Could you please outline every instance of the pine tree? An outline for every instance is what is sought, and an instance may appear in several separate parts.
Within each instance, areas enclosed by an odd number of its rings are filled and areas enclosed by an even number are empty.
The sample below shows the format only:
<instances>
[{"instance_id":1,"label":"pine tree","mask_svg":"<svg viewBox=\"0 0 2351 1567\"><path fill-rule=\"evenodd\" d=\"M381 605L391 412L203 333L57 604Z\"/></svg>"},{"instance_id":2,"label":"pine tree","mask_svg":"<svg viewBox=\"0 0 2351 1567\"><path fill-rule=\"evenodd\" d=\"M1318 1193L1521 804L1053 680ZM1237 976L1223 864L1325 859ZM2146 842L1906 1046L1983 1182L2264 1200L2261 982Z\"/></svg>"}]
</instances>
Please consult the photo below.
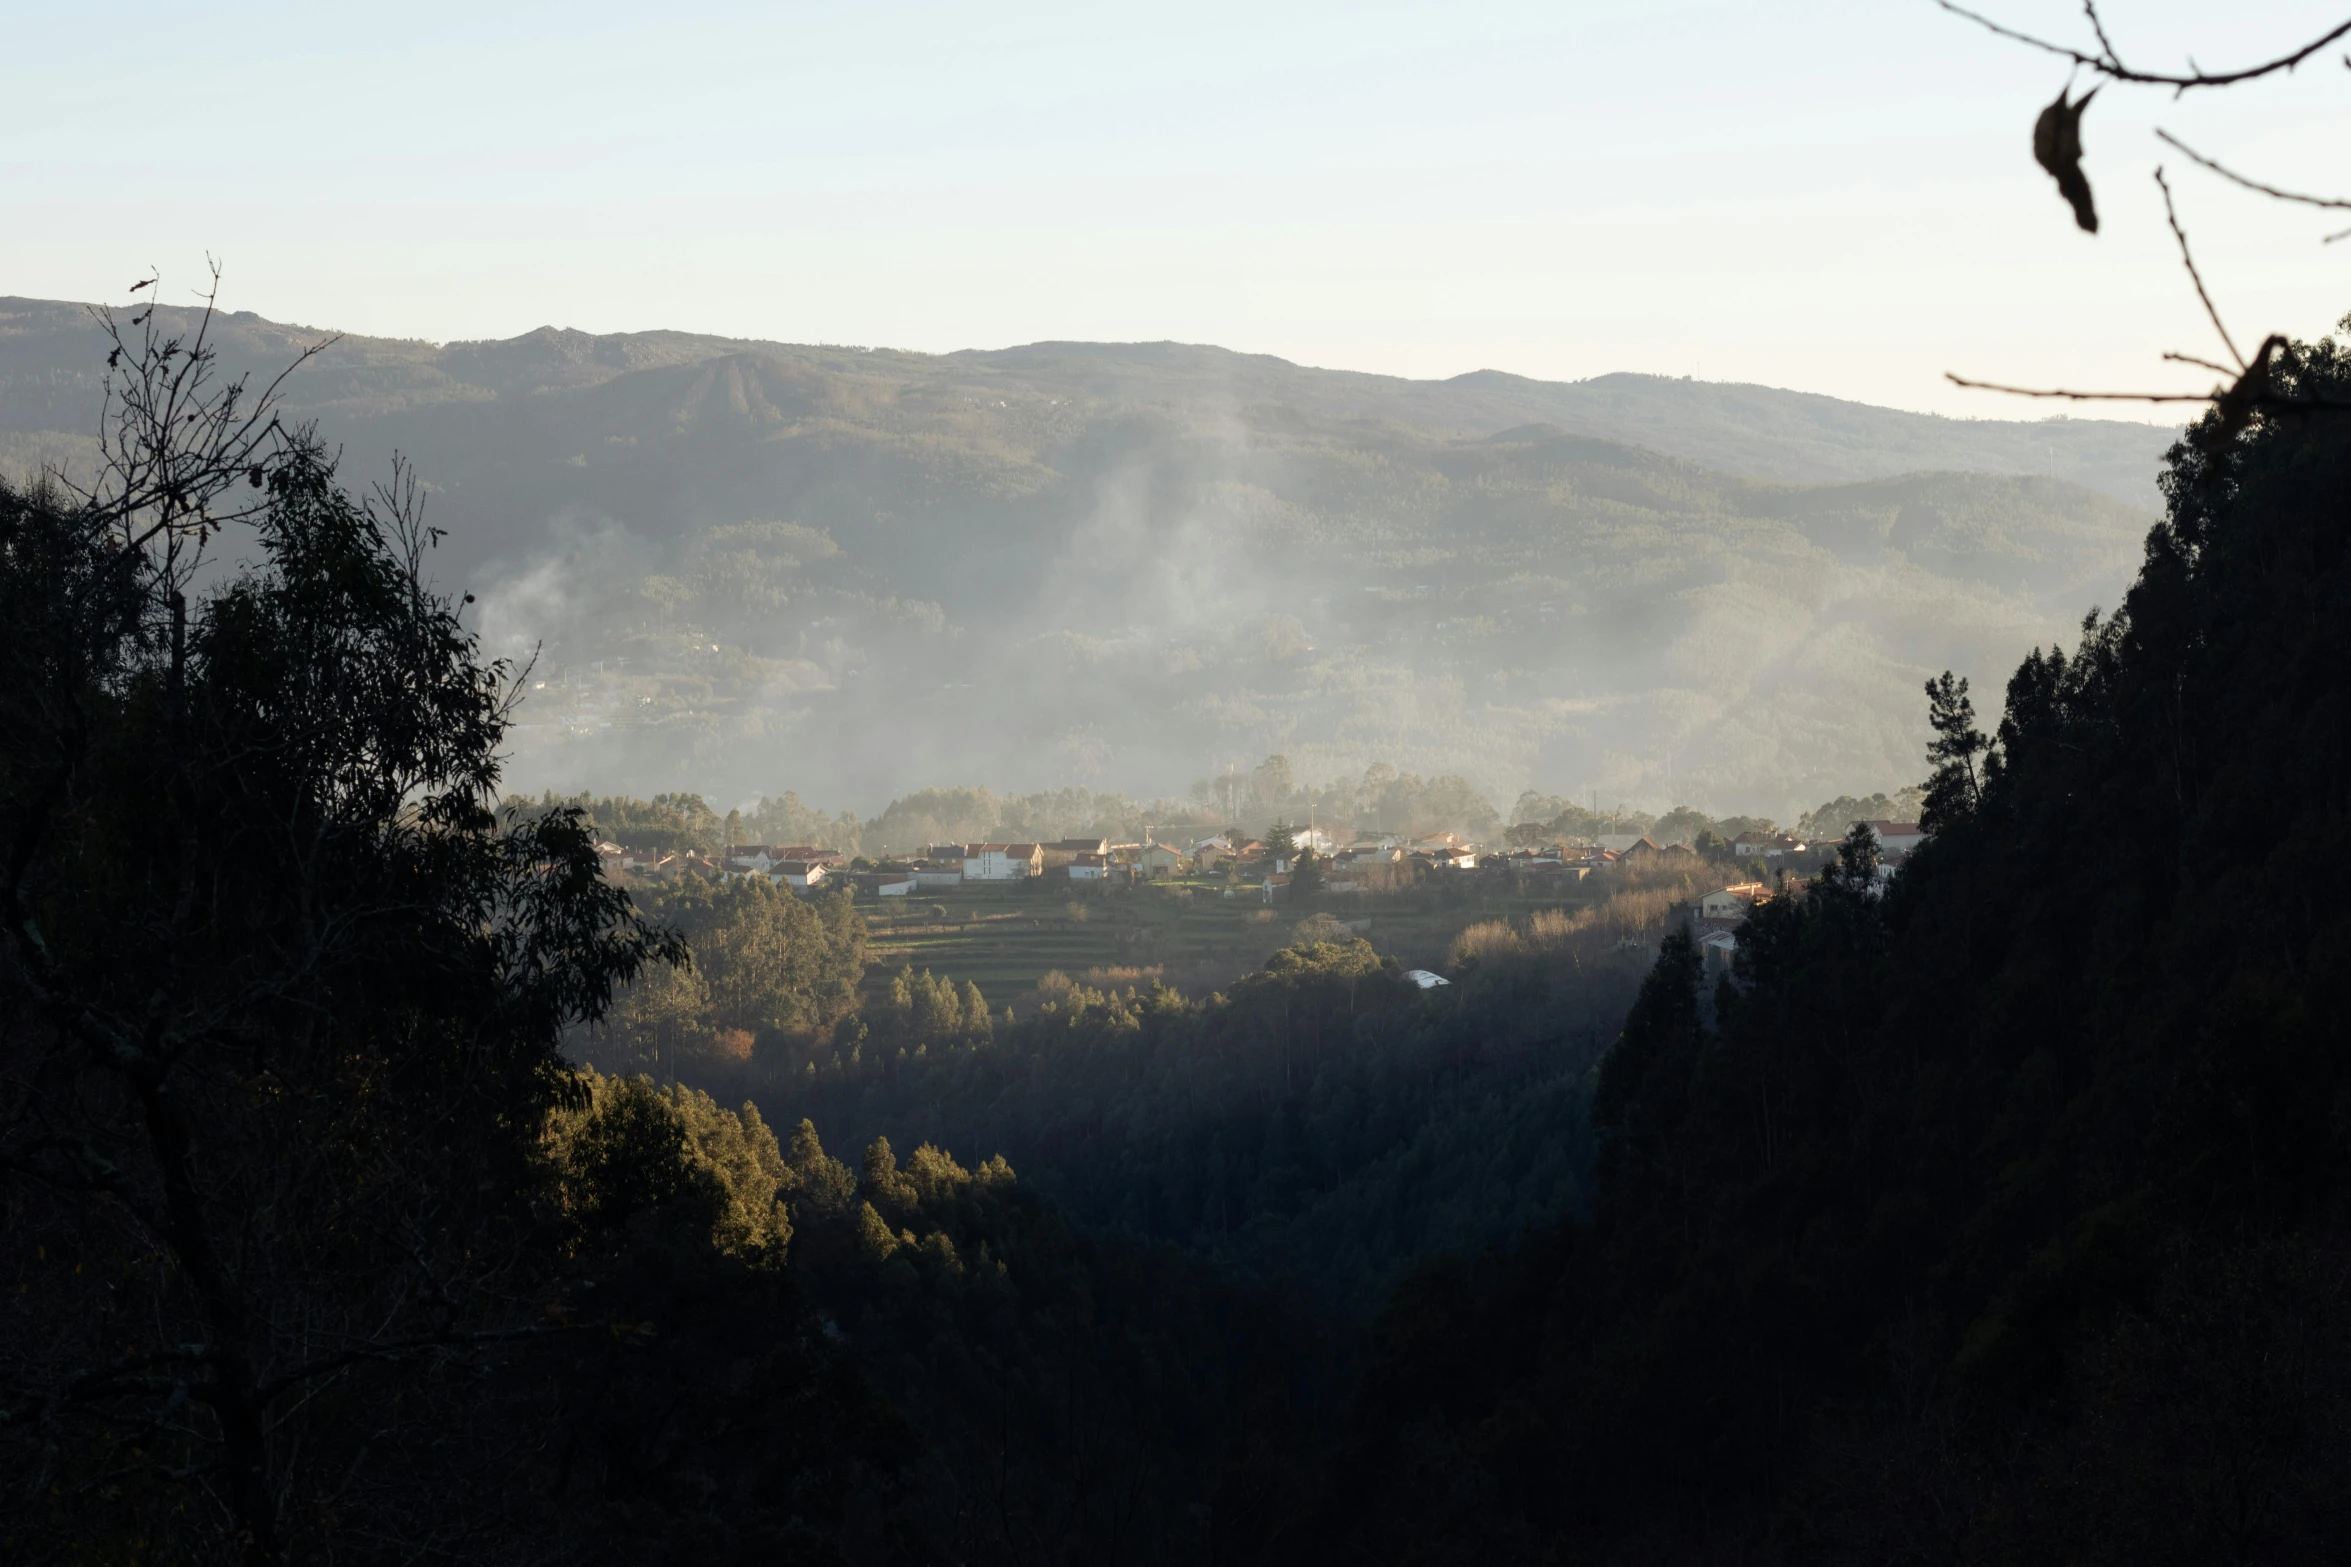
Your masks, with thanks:
<instances>
[{"instance_id":1,"label":"pine tree","mask_svg":"<svg viewBox=\"0 0 2351 1567\"><path fill-rule=\"evenodd\" d=\"M1983 782L1977 760L1989 750L1989 740L1977 726L1967 680L1947 670L1938 678L1927 681L1924 687L1930 703L1929 721L1935 735L1927 750L1932 767L1921 815L1922 828L1937 833L1972 815L1980 802Z\"/></svg>"}]
</instances>

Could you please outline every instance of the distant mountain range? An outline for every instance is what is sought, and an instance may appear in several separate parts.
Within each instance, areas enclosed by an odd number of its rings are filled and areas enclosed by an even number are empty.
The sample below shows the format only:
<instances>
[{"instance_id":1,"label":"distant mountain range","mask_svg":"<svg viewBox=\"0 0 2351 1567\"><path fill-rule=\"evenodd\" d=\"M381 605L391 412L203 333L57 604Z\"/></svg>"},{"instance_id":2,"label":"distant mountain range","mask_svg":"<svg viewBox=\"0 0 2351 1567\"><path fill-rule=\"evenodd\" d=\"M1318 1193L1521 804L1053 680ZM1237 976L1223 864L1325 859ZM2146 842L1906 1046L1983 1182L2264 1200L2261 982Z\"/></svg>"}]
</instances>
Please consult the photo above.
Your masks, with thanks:
<instances>
[{"instance_id":1,"label":"distant mountain range","mask_svg":"<svg viewBox=\"0 0 2351 1567\"><path fill-rule=\"evenodd\" d=\"M598 336L549 328L490 344L342 338L290 384L289 404L343 450L352 480L381 476L395 450L416 462L447 538L438 573L477 592L488 646L537 659L513 750L516 784L705 792L723 804L782 790L871 812L893 793L936 782L1168 792L1279 750L1307 780L1386 762L1414 772L1463 772L1505 808L1519 790L1774 813L1919 777L1924 677L1947 666L1992 678L2120 592L2157 506L2155 474L2175 430L2107 420L1959 421L1765 388L1629 375L1550 384L1487 370L1434 383L1318 369L1203 346L1052 343L936 356L653 333ZM104 358L82 306L0 298L0 468L87 461ZM215 326L228 368L272 371L322 334L238 314Z\"/></svg>"}]
</instances>

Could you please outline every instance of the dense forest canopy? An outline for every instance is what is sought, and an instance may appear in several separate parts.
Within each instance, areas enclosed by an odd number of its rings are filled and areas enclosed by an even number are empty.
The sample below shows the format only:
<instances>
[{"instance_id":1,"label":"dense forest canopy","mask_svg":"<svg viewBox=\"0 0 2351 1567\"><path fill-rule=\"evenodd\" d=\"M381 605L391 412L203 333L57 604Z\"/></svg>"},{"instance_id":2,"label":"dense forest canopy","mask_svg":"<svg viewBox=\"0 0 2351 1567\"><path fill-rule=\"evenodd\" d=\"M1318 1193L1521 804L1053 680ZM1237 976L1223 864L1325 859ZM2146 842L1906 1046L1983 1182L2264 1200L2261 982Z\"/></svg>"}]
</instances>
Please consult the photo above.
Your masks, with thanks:
<instances>
[{"instance_id":1,"label":"dense forest canopy","mask_svg":"<svg viewBox=\"0 0 2351 1567\"><path fill-rule=\"evenodd\" d=\"M2341 957L2351 924L2309 878L2351 831L2344 665L2331 644L2351 580L2351 423L2326 411L2263 417L2240 435L2216 412L2171 453L2167 515L2119 609L2086 619L2077 647L2036 652L2018 667L1988 736L1956 678L1933 682L1936 837L1886 884L1861 833L1809 896L1767 904L1742 928L1735 976L1709 987L1687 939L1669 941L1597 1078L1594 1212L1506 1255L1417 1277L1390 1306L1330 1515L1338 1535L1392 1560L1548 1560L1566 1542L1699 1559L2114 1561L2319 1560L2351 1542L2351 1340L2343 1202L2351 1122ZM2278 369L2280 398L2340 407L2351 398L2351 358L2333 341L2292 349Z\"/></svg>"}]
</instances>

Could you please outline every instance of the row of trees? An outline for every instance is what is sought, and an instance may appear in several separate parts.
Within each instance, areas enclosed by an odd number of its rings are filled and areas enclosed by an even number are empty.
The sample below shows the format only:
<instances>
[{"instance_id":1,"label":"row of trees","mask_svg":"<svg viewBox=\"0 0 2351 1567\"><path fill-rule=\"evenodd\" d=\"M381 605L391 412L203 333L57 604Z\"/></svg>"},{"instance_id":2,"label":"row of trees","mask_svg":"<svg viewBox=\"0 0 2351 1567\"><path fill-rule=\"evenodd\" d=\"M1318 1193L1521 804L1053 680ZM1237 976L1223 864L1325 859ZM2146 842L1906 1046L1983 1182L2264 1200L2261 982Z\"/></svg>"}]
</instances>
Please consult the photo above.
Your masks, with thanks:
<instances>
[{"instance_id":1,"label":"row of trees","mask_svg":"<svg viewBox=\"0 0 2351 1567\"><path fill-rule=\"evenodd\" d=\"M1772 819L1749 815L1715 817L1689 806L1676 806L1659 816L1622 807L1603 812L1573 801L1528 791L1515 804L1507 836L1514 843L1590 841L1608 835L1646 834L1659 843L1705 847L1710 839L1727 845L1749 835L1767 835L1783 830ZM1925 804L1925 794L1916 787L1891 793L1837 797L1802 815L1787 831L1807 841L1831 845L1842 838L1855 820L1918 821Z\"/></svg>"}]
</instances>

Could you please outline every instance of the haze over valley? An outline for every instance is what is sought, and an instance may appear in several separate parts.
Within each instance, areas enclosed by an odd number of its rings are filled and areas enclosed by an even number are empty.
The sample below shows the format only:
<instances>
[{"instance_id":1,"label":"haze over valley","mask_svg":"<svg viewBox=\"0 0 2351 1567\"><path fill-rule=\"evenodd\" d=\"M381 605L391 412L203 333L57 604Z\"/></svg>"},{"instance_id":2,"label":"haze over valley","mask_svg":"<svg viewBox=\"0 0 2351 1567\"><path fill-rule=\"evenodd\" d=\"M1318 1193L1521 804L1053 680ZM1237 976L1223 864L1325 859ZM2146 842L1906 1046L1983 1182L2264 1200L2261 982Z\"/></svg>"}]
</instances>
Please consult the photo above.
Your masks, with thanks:
<instances>
[{"instance_id":1,"label":"haze over valley","mask_svg":"<svg viewBox=\"0 0 2351 1567\"><path fill-rule=\"evenodd\" d=\"M507 775L518 789L698 790L721 804L784 792L870 814L903 792L945 782L1170 796L1279 752L1303 782L1358 775L1371 764L1464 776L1500 808L1522 792L1793 818L1824 798L1912 783L1925 731L1919 685L1942 668L1996 672L2119 595L2160 501L2153 481L2172 430L2116 420L1951 420L1772 389L1630 374L1557 384L1488 371L1432 382L1320 370L1206 346L1054 343L938 356L658 333L604 336L546 328L508 341L445 344L343 337L287 383L287 399L366 481L402 454L429 491L437 579L473 590L486 652L533 663ZM0 463L86 462L104 359L81 305L0 300ZM326 334L240 314L218 324L225 370L272 370Z\"/></svg>"}]
</instances>

